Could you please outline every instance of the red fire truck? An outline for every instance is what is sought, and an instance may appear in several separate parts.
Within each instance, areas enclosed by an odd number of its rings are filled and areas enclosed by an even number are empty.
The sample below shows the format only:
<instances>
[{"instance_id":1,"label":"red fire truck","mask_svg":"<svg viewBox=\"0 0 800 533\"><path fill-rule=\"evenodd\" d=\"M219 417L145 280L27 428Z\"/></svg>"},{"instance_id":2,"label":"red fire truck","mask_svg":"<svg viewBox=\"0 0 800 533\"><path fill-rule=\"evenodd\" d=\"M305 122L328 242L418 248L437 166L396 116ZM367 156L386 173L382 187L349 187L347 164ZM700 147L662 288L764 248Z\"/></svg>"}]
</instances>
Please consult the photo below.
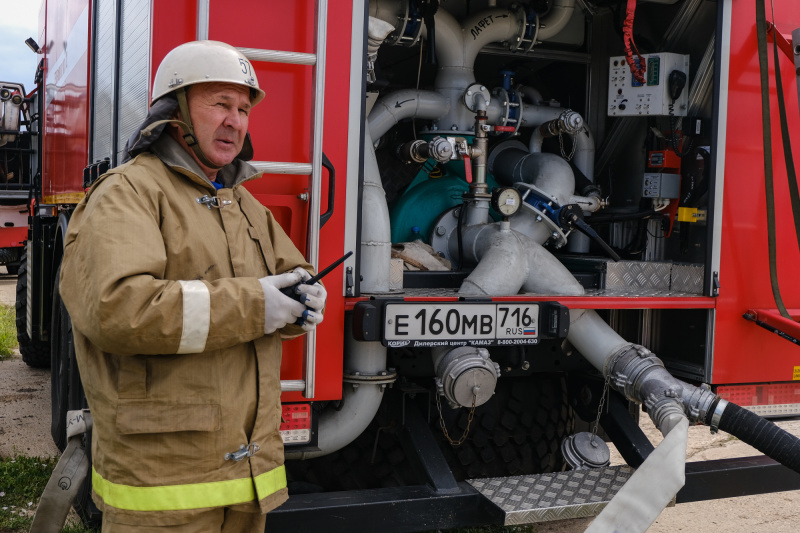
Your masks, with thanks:
<instances>
[{"instance_id":1,"label":"red fire truck","mask_svg":"<svg viewBox=\"0 0 800 533\"><path fill-rule=\"evenodd\" d=\"M85 406L68 316L59 298L57 276L71 212L97 177L123 159L125 142L146 115L154 72L165 54L180 43L206 38L234 44L251 60L267 97L250 118L256 165L266 175L246 185L320 270L350 250L356 253L324 279L329 294L325 320L316 333L284 344L282 371L284 437L291 499L268 517L268 527L338 530L414 531L470 525L513 524L596 514L653 451L628 406L640 402L666 434L680 416L737 434L748 432L729 420L733 408L768 417L800 415L800 296L797 183L784 149L798 148L797 78L800 13L792 0L774 0L765 17L763 0L472 0L348 0L283 2L186 0L43 0L35 49L42 57L35 90L20 103L19 125L0 132L16 162L0 161L13 202L0 191L3 205L29 205L27 240L19 269L17 319L21 353L29 365L52 368L52 438L63 448L65 411ZM763 442L755 442L769 457L685 465L686 483L676 497L681 502L800 487L792 462ZM629 466L609 467L593 436L598 431L618 447ZM88 521L97 521L88 484L75 505Z\"/></svg>"},{"instance_id":2,"label":"red fire truck","mask_svg":"<svg viewBox=\"0 0 800 533\"><path fill-rule=\"evenodd\" d=\"M28 105L30 100L22 84L0 82L0 264L5 265L9 274L16 275L27 234L27 228L30 174L32 170L29 166L34 160L31 156L32 126Z\"/></svg>"}]
</instances>

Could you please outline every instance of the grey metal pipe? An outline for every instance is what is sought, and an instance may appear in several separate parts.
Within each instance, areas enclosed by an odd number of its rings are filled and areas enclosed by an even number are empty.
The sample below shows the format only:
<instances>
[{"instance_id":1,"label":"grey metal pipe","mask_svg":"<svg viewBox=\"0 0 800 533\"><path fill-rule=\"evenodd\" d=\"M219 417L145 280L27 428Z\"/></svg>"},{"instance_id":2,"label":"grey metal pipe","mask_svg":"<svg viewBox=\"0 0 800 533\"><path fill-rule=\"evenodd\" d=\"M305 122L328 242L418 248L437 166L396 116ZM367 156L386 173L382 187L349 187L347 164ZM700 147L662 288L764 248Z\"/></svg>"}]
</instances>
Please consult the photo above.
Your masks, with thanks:
<instances>
[{"instance_id":1,"label":"grey metal pipe","mask_svg":"<svg viewBox=\"0 0 800 533\"><path fill-rule=\"evenodd\" d=\"M589 181L594 182L594 173L595 167L594 163L595 157L595 140L588 126L584 124L583 128L575 137L576 147L573 162Z\"/></svg>"},{"instance_id":2,"label":"grey metal pipe","mask_svg":"<svg viewBox=\"0 0 800 533\"><path fill-rule=\"evenodd\" d=\"M416 90L411 89L397 91L382 97L377 101L369 114L368 123L374 139L379 139L396 124L401 120L408 118L431 119L437 119L446 114L450 109L450 101L444 96L434 91Z\"/></svg>"},{"instance_id":3,"label":"grey metal pipe","mask_svg":"<svg viewBox=\"0 0 800 533\"><path fill-rule=\"evenodd\" d=\"M474 115L461 101L465 89L475 83L474 64L477 55L484 46L490 43L510 40L522 32L517 17L508 9L490 9L476 14L460 23L448 12L440 8L435 15L436 31L436 50L438 66L438 72L434 83L436 91L446 96L453 103L448 113L442 117L439 128L465 132L471 129ZM482 21L492 20L488 25Z\"/></svg>"},{"instance_id":4,"label":"grey metal pipe","mask_svg":"<svg viewBox=\"0 0 800 533\"><path fill-rule=\"evenodd\" d=\"M522 289L527 292L536 292L540 294L579 295L585 293L582 287L561 262L557 259L538 242L529 237L511 229L508 221L499 223L470 226L462 230L463 259L466 264L478 262L475 268L462 284L459 290L459 295L501 295L516 294ZM452 237L448 243L450 255L457 258L458 248L456 237Z\"/></svg>"},{"instance_id":5,"label":"grey metal pipe","mask_svg":"<svg viewBox=\"0 0 800 533\"><path fill-rule=\"evenodd\" d=\"M473 66L478 54L483 47L494 42L512 42L522 31L518 18L509 9L490 9L477 13L461 23L464 46L463 65ZM487 19L491 21L489 25L484 25ZM437 47L438 45L438 25L437 27ZM560 0L568 2L573 0Z\"/></svg>"},{"instance_id":6,"label":"grey metal pipe","mask_svg":"<svg viewBox=\"0 0 800 533\"><path fill-rule=\"evenodd\" d=\"M357 438L370 424L381 404L384 389L389 380L375 382L371 377L386 375L386 349L378 342L358 342L353 339L351 317L345 317L344 374L352 376L343 388L341 408L337 410L327 409L320 414L319 423L318 452L287 452L286 459L309 459L329 454L339 450ZM360 249L361 263L361 291L375 293L388 292L391 250L390 227L388 208L375 155L369 121L365 125L364 152L364 179L362 195L362 214L367 223L362 226ZM376 23L370 41L371 53L376 53L388 29L386 24Z\"/></svg>"},{"instance_id":7,"label":"grey metal pipe","mask_svg":"<svg viewBox=\"0 0 800 533\"><path fill-rule=\"evenodd\" d=\"M207 40L209 33L210 5L210 0L198 0L197 3L196 36L196 40Z\"/></svg>"},{"instance_id":8,"label":"grey metal pipe","mask_svg":"<svg viewBox=\"0 0 800 533\"><path fill-rule=\"evenodd\" d=\"M684 484L683 472L688 424L687 415L697 421L704 420L715 405L715 395L708 390L682 383L667 372L659 360L643 348L630 343L617 334L592 310L576 310L570 312L571 325L567 338L591 364L603 373L613 387L632 399L644 403L657 426L667 438L642 466L631 481L631 486L622 488L620 499L614 499L591 527L590 531L611 531L607 524L616 524L620 516L619 507L632 500L637 502L636 524L631 531L644 531ZM489 295L516 294L520 289L543 294L583 294L583 289L567 269L537 242L510 229L508 222L466 228L463 235L464 247L479 263L460 288L459 294L485 294Z\"/></svg>"},{"instance_id":9,"label":"grey metal pipe","mask_svg":"<svg viewBox=\"0 0 800 533\"><path fill-rule=\"evenodd\" d=\"M674 415L686 413L695 421L705 421L715 395L710 391L684 383L670 375L659 360L643 347L637 346L621 337L592 310L572 310L570 314L570 328L567 339L590 363L607 377L612 375L611 385L633 400L645 403L658 428ZM459 295L499 295L516 294L520 291L557 295L580 295L584 293L582 286L558 260L537 241L510 229L507 221L465 228L462 235L464 262L479 262L459 288ZM457 245L454 237L449 244L451 254L457 254Z\"/></svg>"},{"instance_id":10,"label":"grey metal pipe","mask_svg":"<svg viewBox=\"0 0 800 533\"><path fill-rule=\"evenodd\" d=\"M561 113L568 112L572 113L580 118L581 124L580 130L574 134L575 150L573 161L575 165L590 181L594 182L594 169L595 143L591 131L585 123L580 115L570 110L566 110L559 108L546 108L549 109L559 109ZM537 126L532 135L529 144L529 148L530 152L541 152L542 144L544 136ZM541 112L546 113L546 111L533 109L529 111L529 117L533 118L537 112ZM528 107L523 110L523 118L525 117ZM529 125L526 119L526 126Z\"/></svg>"},{"instance_id":11,"label":"grey metal pipe","mask_svg":"<svg viewBox=\"0 0 800 533\"><path fill-rule=\"evenodd\" d=\"M541 232L531 237L511 230L508 222L466 227L462 232L462 249L464 263L477 263L476 267L460 287L459 294L483 294L492 295L517 294L520 290L544 294L583 295L583 288L569 271L541 245L550 237ZM615 332L592 310L573 310L571 314L570 330L567 338L589 362L606 376L627 376L625 382L618 383L629 397L638 401L650 401L659 423L667 419L675 410L673 405L678 397L683 405L694 407L693 417L704 417L714 395L699 390L672 377L654 356L640 367L631 364L633 354L638 354L638 361L645 359L641 350ZM556 199L569 194L574 187L571 172L561 171L542 171L542 166L552 163L567 164L553 154L526 154L519 143L511 142L497 148L490 159L490 167L501 182L523 181L534 184L545 193ZM457 256L458 244L455 236L447 243L451 256ZM632 383L636 384L633 389L624 387Z\"/></svg>"},{"instance_id":12,"label":"grey metal pipe","mask_svg":"<svg viewBox=\"0 0 800 533\"><path fill-rule=\"evenodd\" d=\"M518 182L529 183L546 193L560 205L566 205L574 194L575 182L572 170L567 162L558 155L547 153L530 153L524 149L524 145L517 141L508 141L494 148L488 162L489 171L493 173L498 182L510 186Z\"/></svg>"},{"instance_id":13,"label":"grey metal pipe","mask_svg":"<svg viewBox=\"0 0 800 533\"><path fill-rule=\"evenodd\" d=\"M362 225L360 249L361 261L360 270L361 276L360 291L367 293L382 293L389 292L390 284L391 239L388 207L383 189L373 143L369 123L365 127L364 150L364 179L361 208L362 212L362 219L367 222Z\"/></svg>"},{"instance_id":14,"label":"grey metal pipe","mask_svg":"<svg viewBox=\"0 0 800 533\"><path fill-rule=\"evenodd\" d=\"M559 118L561 114L565 109L558 107L553 107L542 105L525 105L522 114L522 119L526 127L531 127L538 126L550 120L554 120Z\"/></svg>"},{"instance_id":15,"label":"grey metal pipe","mask_svg":"<svg viewBox=\"0 0 800 533\"><path fill-rule=\"evenodd\" d=\"M369 426L380 406L386 384L375 384L365 381L357 384L345 383L340 410L326 409L319 416L318 451L306 452L286 452L286 459L309 459L330 454L342 448L357 438ZM358 372L362 377L377 376L386 371L387 352L380 342L365 342L355 341L349 333L345 335L344 352L345 357L344 364L345 373L354 374ZM352 319L348 316L345 320L345 332L352 331Z\"/></svg>"},{"instance_id":16,"label":"grey metal pipe","mask_svg":"<svg viewBox=\"0 0 800 533\"><path fill-rule=\"evenodd\" d=\"M543 100L541 93L536 89L532 87L528 86L523 86L521 85L515 89L524 96L534 105L540 105Z\"/></svg>"},{"instance_id":17,"label":"grey metal pipe","mask_svg":"<svg viewBox=\"0 0 800 533\"><path fill-rule=\"evenodd\" d=\"M555 0L552 4L547 16L541 20L538 35L538 40L546 41L552 38L564 29L572 17L575 6L575 0Z\"/></svg>"}]
</instances>

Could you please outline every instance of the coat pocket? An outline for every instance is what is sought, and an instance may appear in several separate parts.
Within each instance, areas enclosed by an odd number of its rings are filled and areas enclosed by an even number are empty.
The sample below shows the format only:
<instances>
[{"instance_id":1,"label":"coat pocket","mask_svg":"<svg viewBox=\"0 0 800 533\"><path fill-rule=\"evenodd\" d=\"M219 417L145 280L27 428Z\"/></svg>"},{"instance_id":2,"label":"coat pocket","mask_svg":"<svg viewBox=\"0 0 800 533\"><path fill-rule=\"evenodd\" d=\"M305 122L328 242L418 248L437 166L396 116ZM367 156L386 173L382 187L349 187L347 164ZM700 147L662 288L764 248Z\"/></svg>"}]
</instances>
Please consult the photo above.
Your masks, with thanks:
<instances>
[{"instance_id":1,"label":"coat pocket","mask_svg":"<svg viewBox=\"0 0 800 533\"><path fill-rule=\"evenodd\" d=\"M221 430L221 407L217 404L180 404L146 401L123 401L117 406L116 427L119 434L137 434L166 433L188 431L211 432Z\"/></svg>"},{"instance_id":2,"label":"coat pocket","mask_svg":"<svg viewBox=\"0 0 800 533\"><path fill-rule=\"evenodd\" d=\"M118 379L117 388L120 399L142 399L146 398L147 376L147 360L146 356L119 356L119 362Z\"/></svg>"}]
</instances>

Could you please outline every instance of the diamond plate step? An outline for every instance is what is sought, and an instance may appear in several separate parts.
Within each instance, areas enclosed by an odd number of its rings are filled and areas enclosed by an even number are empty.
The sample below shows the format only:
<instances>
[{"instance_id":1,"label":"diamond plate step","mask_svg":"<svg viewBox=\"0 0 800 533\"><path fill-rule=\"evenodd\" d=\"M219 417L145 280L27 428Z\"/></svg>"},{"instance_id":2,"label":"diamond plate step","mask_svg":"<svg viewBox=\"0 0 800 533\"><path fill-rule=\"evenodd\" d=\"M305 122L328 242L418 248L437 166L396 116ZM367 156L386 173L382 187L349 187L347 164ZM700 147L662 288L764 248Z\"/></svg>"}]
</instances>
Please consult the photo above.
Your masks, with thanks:
<instances>
[{"instance_id":1,"label":"diamond plate step","mask_svg":"<svg viewBox=\"0 0 800 533\"><path fill-rule=\"evenodd\" d=\"M468 481L475 489L505 512L505 525L516 525L576 518L596 516L611 500L634 472L633 468L626 466L615 466L589 470L576 470L555 473L497 478L474 479Z\"/></svg>"}]
</instances>

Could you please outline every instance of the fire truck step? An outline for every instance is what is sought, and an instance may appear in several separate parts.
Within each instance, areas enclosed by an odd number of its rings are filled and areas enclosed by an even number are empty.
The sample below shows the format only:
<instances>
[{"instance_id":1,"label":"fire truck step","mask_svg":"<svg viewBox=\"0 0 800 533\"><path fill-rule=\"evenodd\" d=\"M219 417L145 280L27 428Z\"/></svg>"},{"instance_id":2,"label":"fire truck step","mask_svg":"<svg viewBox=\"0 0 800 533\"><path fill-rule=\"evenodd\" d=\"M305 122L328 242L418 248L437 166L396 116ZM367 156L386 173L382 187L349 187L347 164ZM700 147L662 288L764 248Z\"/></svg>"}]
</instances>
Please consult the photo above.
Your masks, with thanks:
<instances>
[{"instance_id":1,"label":"fire truck step","mask_svg":"<svg viewBox=\"0 0 800 533\"><path fill-rule=\"evenodd\" d=\"M614 466L588 470L575 470L554 473L498 478L472 479L468 481L476 490L502 510L505 514L505 525L516 525L595 516L605 507L633 473L634 469L628 466Z\"/></svg>"}]
</instances>

